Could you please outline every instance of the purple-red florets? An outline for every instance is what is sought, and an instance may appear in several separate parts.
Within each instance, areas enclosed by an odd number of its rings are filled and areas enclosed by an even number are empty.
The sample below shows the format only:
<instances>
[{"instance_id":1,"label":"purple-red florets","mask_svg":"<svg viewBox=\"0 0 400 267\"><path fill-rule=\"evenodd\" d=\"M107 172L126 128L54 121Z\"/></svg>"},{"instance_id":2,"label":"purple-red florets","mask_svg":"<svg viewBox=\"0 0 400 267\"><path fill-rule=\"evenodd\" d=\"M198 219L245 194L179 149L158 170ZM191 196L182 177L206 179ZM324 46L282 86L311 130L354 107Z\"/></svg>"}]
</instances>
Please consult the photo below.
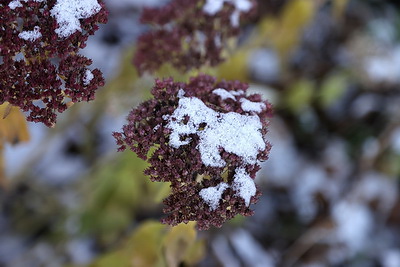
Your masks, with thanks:
<instances>
[{"instance_id":1,"label":"purple-red florets","mask_svg":"<svg viewBox=\"0 0 400 267\"><path fill-rule=\"evenodd\" d=\"M229 38L236 36L239 32L239 21L248 18L254 13L256 2L252 0L241 0L236 2L245 2L247 5L241 10L232 3L236 1L222 1L221 8L207 11L207 2L213 2L210 0L172 0L168 4L161 8L147 8L143 10L141 22L152 25L153 29L143 35L138 39L136 52L133 60L134 64L140 73L148 71L153 72L159 68L162 64L167 63L182 71L187 71L193 68L198 68L206 65L215 66L224 60L222 52Z\"/></svg>"},{"instance_id":2,"label":"purple-red florets","mask_svg":"<svg viewBox=\"0 0 400 267\"><path fill-rule=\"evenodd\" d=\"M107 23L107 13L104 7L103 3L99 3L101 9L91 16L79 20L81 29L67 36L61 36L55 31L62 26L57 22L52 10L57 3L56 0L7 0L0 4L0 19L2 23L0 30L0 104L6 102L19 107L27 113L27 120L35 122L41 122L48 126L55 125L57 114L67 109L69 105L76 102L93 100L95 91L105 83L101 73L98 69L92 70L87 69L93 61L83 56L77 54L80 49L84 47L89 35L93 34L98 28L97 23Z\"/></svg>"},{"instance_id":3,"label":"purple-red florets","mask_svg":"<svg viewBox=\"0 0 400 267\"><path fill-rule=\"evenodd\" d=\"M173 225L183 222L197 221L199 229L208 229L211 225L219 227L226 221L238 214L246 216L252 215L253 211L249 209L249 204L256 203L261 193L255 186L253 180L260 167L258 163L267 159L271 147L265 138L267 132L268 120L272 115L271 105L257 94L246 96L248 85L237 81L228 81L216 82L216 78L206 75L201 75L190 79L189 83L174 82L172 78L161 80L157 80L152 91L154 98L141 104L130 112L127 124L123 126L122 132L113 133L121 152L127 148L135 152L139 157L150 162L150 167L144 171L152 181L171 182L171 195L164 199L166 217L161 222ZM252 133L243 132L239 129L235 129L229 133L219 131L219 122L222 128L232 123L223 119L233 115L240 119L251 119L260 123L258 129ZM177 111L182 110L185 100L205 106L194 111L198 115L192 116L186 115L178 119ZM252 143L254 138L261 142L259 148L254 155L254 159L248 158L245 150L240 149ZM239 150L228 145L217 145L217 153L212 152L214 139L225 142L242 141L234 144ZM242 105L247 101L254 106L263 108L258 112L251 110ZM179 134L179 138L174 138L174 127L184 131ZM217 93L216 89L225 93L229 98ZM214 162L209 161L210 157L220 158ZM211 119L215 119L214 125L207 124ZM216 191L221 197L208 194ZM183 133L188 128L192 129L187 134ZM246 188L243 192L240 188L241 184ZM243 134L235 137L235 132ZM205 122L196 119L203 117ZM253 190L251 194L246 189ZM187 110L194 108L189 106ZM232 136L233 140L228 140Z\"/></svg>"}]
</instances>

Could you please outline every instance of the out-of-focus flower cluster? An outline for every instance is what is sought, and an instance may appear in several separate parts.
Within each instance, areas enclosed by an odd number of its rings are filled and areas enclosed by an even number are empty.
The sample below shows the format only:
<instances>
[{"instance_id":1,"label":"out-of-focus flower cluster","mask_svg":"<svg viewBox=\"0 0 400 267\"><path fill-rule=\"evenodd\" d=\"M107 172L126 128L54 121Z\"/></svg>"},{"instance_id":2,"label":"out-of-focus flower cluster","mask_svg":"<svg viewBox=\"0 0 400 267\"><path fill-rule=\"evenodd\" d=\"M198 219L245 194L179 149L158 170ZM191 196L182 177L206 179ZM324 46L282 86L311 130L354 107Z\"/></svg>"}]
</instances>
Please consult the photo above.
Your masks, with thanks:
<instances>
[{"instance_id":1,"label":"out-of-focus flower cluster","mask_svg":"<svg viewBox=\"0 0 400 267\"><path fill-rule=\"evenodd\" d=\"M170 182L172 191L170 196L163 201L166 206L164 212L169 215L162 222L175 225L181 222L198 221L198 229L208 229L211 225L219 227L227 220L238 214L248 216L253 214L249 207L250 203L256 203L260 194L253 181L257 172L260 168L258 163L268 158L270 146L265 137L269 118L272 112L271 105L257 94L246 96L247 85L238 81L230 82L224 81L217 83L215 77L200 75L186 83L175 82L171 79L157 80L152 92L154 98L143 103L133 110L128 117L128 122L123 128L122 132L113 133L121 150L129 148L151 164L145 172L152 181Z\"/></svg>"},{"instance_id":2,"label":"out-of-focus flower cluster","mask_svg":"<svg viewBox=\"0 0 400 267\"><path fill-rule=\"evenodd\" d=\"M169 63L173 66L183 71L187 71L192 68L198 68L205 65L215 66L223 61L222 51L226 45L228 38L236 36L239 32L239 24L241 19L249 18L254 12L256 4L254 0L227 0L223 1L205 0L174 0L161 8L145 8L142 13L141 22L154 26L154 29L142 35L137 42L137 49L134 59L134 64L140 73L147 71L152 72L156 70L164 63Z\"/></svg>"},{"instance_id":3,"label":"out-of-focus flower cluster","mask_svg":"<svg viewBox=\"0 0 400 267\"><path fill-rule=\"evenodd\" d=\"M90 59L78 54L79 49L84 48L89 35L93 34L98 28L97 24L107 22L107 13L103 5L95 0L78 1L50 0L14 0L0 2L0 19L2 23L0 30L0 104L8 102L12 105L17 106L27 113L27 120L35 122L41 122L48 126L52 126L56 122L57 112L63 112L72 104L76 102L93 100L96 89L104 83L101 73L98 69L89 70L88 66L92 63Z\"/></svg>"}]
</instances>

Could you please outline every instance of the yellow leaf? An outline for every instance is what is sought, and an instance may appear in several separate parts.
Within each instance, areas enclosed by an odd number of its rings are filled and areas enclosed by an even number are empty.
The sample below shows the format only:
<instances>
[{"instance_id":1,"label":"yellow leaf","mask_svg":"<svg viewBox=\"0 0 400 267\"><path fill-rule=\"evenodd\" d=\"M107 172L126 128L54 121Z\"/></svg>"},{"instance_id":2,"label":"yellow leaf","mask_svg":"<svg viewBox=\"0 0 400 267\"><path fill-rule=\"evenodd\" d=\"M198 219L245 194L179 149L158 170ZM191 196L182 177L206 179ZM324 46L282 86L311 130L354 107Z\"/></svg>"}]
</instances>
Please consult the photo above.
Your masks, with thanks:
<instances>
[{"instance_id":1,"label":"yellow leaf","mask_svg":"<svg viewBox=\"0 0 400 267\"><path fill-rule=\"evenodd\" d=\"M301 111L308 106L309 106L313 98L313 96L315 89L315 84L312 82L308 80L300 80L289 88L289 89L283 100L288 108L295 112L299 112Z\"/></svg>"},{"instance_id":2,"label":"yellow leaf","mask_svg":"<svg viewBox=\"0 0 400 267\"><path fill-rule=\"evenodd\" d=\"M293 49L298 43L304 28L312 19L318 6L317 1L303 0L294 0L287 3L280 18L276 20L269 18L263 20L260 25L261 34L265 36L273 45L284 61Z\"/></svg>"},{"instance_id":3,"label":"yellow leaf","mask_svg":"<svg viewBox=\"0 0 400 267\"><path fill-rule=\"evenodd\" d=\"M190 248L195 244L196 238L197 233L195 228L196 222L190 222L187 224L180 224L172 228L169 232L165 237L163 241L163 251L168 267L177 267L184 259Z\"/></svg>"},{"instance_id":4,"label":"yellow leaf","mask_svg":"<svg viewBox=\"0 0 400 267\"><path fill-rule=\"evenodd\" d=\"M157 183L152 186L154 186L156 191L154 195L154 201L157 203L159 203L171 193L170 183L168 182L165 182L161 183Z\"/></svg>"},{"instance_id":5,"label":"yellow leaf","mask_svg":"<svg viewBox=\"0 0 400 267\"><path fill-rule=\"evenodd\" d=\"M131 266L137 267L160 266L162 257L161 256L161 244L163 236L166 226L158 222L149 221L144 223L137 229L132 237L128 242L128 249L126 252L130 257L130 262Z\"/></svg>"},{"instance_id":6,"label":"yellow leaf","mask_svg":"<svg viewBox=\"0 0 400 267\"><path fill-rule=\"evenodd\" d=\"M337 75L332 75L325 79L320 89L318 102L324 107L328 107L332 104L340 97L341 97L344 92L346 88L346 79L343 75L335 74Z\"/></svg>"},{"instance_id":7,"label":"yellow leaf","mask_svg":"<svg viewBox=\"0 0 400 267\"><path fill-rule=\"evenodd\" d=\"M129 258L121 251L115 251L117 252L108 253L101 257L93 263L88 266L92 267L105 267L114 266L116 267L129 266Z\"/></svg>"},{"instance_id":8,"label":"yellow leaf","mask_svg":"<svg viewBox=\"0 0 400 267\"><path fill-rule=\"evenodd\" d=\"M7 142L12 144L16 144L20 142L24 142L29 141L29 134L26 122L25 117L18 107L11 106L7 101L0 106L0 143L5 143Z\"/></svg>"},{"instance_id":9,"label":"yellow leaf","mask_svg":"<svg viewBox=\"0 0 400 267\"><path fill-rule=\"evenodd\" d=\"M243 48L238 50L229 58L224 62L218 66L217 70L217 74L218 78L222 79L231 80L239 80L242 82L249 82L248 73L248 60L250 52L248 49L243 49Z\"/></svg>"},{"instance_id":10,"label":"yellow leaf","mask_svg":"<svg viewBox=\"0 0 400 267\"><path fill-rule=\"evenodd\" d=\"M348 4L348 0L333 0L333 13L336 18L340 18L344 12L347 5Z\"/></svg>"}]
</instances>

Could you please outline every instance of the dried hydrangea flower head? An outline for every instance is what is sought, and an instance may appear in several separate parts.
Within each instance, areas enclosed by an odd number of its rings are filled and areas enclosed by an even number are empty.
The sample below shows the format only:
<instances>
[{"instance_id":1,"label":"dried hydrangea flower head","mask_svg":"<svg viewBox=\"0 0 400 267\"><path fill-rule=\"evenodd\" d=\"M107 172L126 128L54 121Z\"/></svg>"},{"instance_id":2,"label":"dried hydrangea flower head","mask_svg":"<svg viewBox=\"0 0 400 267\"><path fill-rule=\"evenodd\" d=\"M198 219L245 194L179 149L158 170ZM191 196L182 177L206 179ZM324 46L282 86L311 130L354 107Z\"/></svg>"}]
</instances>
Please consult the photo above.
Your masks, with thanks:
<instances>
[{"instance_id":1,"label":"dried hydrangea flower head","mask_svg":"<svg viewBox=\"0 0 400 267\"><path fill-rule=\"evenodd\" d=\"M127 124L123 126L122 132L114 133L119 149L123 150L128 147L150 163L150 167L144 172L154 181L171 182L171 195L164 200L166 207L164 211L167 215L162 222L174 225L182 222L197 221L198 229L208 229L211 225L219 227L227 220L238 214L246 216L252 215L249 205L256 202L260 194L253 180L260 167L258 163L268 158L270 145L265 138L267 131L268 120L272 113L271 105L257 94L246 96L247 85L239 82L216 82L215 77L201 75L190 79L190 83L175 82L171 79L157 80L152 92L154 98L143 103L129 113Z\"/></svg>"},{"instance_id":2,"label":"dried hydrangea flower head","mask_svg":"<svg viewBox=\"0 0 400 267\"><path fill-rule=\"evenodd\" d=\"M228 38L235 36L239 33L239 24L240 20L250 16L255 9L255 1L251 0L172 0L168 4L161 8L150 8L144 9L141 19L141 23L147 23L155 27L153 30L142 35L139 39L137 45L137 50L134 59L134 64L140 73L147 71L152 72L156 70L164 63L169 63L176 68L184 71L206 65L214 66L223 61L221 53Z\"/></svg>"},{"instance_id":3,"label":"dried hydrangea flower head","mask_svg":"<svg viewBox=\"0 0 400 267\"><path fill-rule=\"evenodd\" d=\"M0 105L6 101L28 113L26 118L30 121L41 122L49 126L54 125L58 112L62 112L71 104L76 102L93 100L95 91L98 87L103 85L103 77L99 70L89 70L88 66L93 62L89 59L76 53L84 47L89 35L93 35L98 28L97 23L106 23L107 15L103 3L93 0L7 0L0 3L0 16L2 24L0 31Z\"/></svg>"}]
</instances>

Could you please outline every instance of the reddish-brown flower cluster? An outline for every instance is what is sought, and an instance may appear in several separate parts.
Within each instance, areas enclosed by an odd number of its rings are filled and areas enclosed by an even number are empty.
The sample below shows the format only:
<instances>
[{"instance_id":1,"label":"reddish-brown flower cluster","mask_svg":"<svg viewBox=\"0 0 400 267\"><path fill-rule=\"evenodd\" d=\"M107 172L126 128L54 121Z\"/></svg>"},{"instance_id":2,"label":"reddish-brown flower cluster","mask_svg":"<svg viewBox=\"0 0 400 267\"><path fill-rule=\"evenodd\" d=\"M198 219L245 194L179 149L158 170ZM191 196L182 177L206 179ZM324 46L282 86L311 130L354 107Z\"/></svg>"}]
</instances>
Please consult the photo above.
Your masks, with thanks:
<instances>
[{"instance_id":1,"label":"reddish-brown flower cluster","mask_svg":"<svg viewBox=\"0 0 400 267\"><path fill-rule=\"evenodd\" d=\"M41 122L48 126L52 126L56 122L57 112L63 112L71 104L76 102L93 100L96 89L104 83L101 72L96 69L91 71L87 67L92 63L90 59L77 54L78 50L84 47L89 35L93 34L98 28L97 23L107 23L107 13L102 3L82 1L30 0L5 0L0 5L0 18L1 22L0 33L0 104L7 102L19 107L27 113L27 121Z\"/></svg>"},{"instance_id":2,"label":"reddish-brown flower cluster","mask_svg":"<svg viewBox=\"0 0 400 267\"><path fill-rule=\"evenodd\" d=\"M140 73L147 71L152 72L156 70L164 63L169 63L173 66L183 71L187 71L192 68L198 68L205 65L214 66L223 61L221 53L226 44L228 38L235 36L239 33L239 20L251 16L255 9L255 1L251 0L241 0L235 1L227 0L223 1L205 0L173 0L162 8L148 8L144 10L141 19L141 23L147 23L155 27L153 30L142 35L137 42L137 50L134 59L134 64Z\"/></svg>"},{"instance_id":3,"label":"reddish-brown flower cluster","mask_svg":"<svg viewBox=\"0 0 400 267\"><path fill-rule=\"evenodd\" d=\"M190 79L190 83L175 82L171 79L157 80L152 92L154 98L143 103L130 112L127 123L121 132L113 133L120 151L128 147L151 165L145 172L152 181L171 182L171 195L164 200L165 207L164 212L169 215L161 221L172 226L182 222L197 221L199 229L208 229L211 225L219 227L227 220L238 214L246 216L252 215L249 205L257 202L260 193L253 181L259 168L258 162L268 159L270 144L264 139L267 132L268 119L272 114L271 105L257 94L246 96L247 84L236 81L216 83L215 77L202 75Z\"/></svg>"}]
</instances>

